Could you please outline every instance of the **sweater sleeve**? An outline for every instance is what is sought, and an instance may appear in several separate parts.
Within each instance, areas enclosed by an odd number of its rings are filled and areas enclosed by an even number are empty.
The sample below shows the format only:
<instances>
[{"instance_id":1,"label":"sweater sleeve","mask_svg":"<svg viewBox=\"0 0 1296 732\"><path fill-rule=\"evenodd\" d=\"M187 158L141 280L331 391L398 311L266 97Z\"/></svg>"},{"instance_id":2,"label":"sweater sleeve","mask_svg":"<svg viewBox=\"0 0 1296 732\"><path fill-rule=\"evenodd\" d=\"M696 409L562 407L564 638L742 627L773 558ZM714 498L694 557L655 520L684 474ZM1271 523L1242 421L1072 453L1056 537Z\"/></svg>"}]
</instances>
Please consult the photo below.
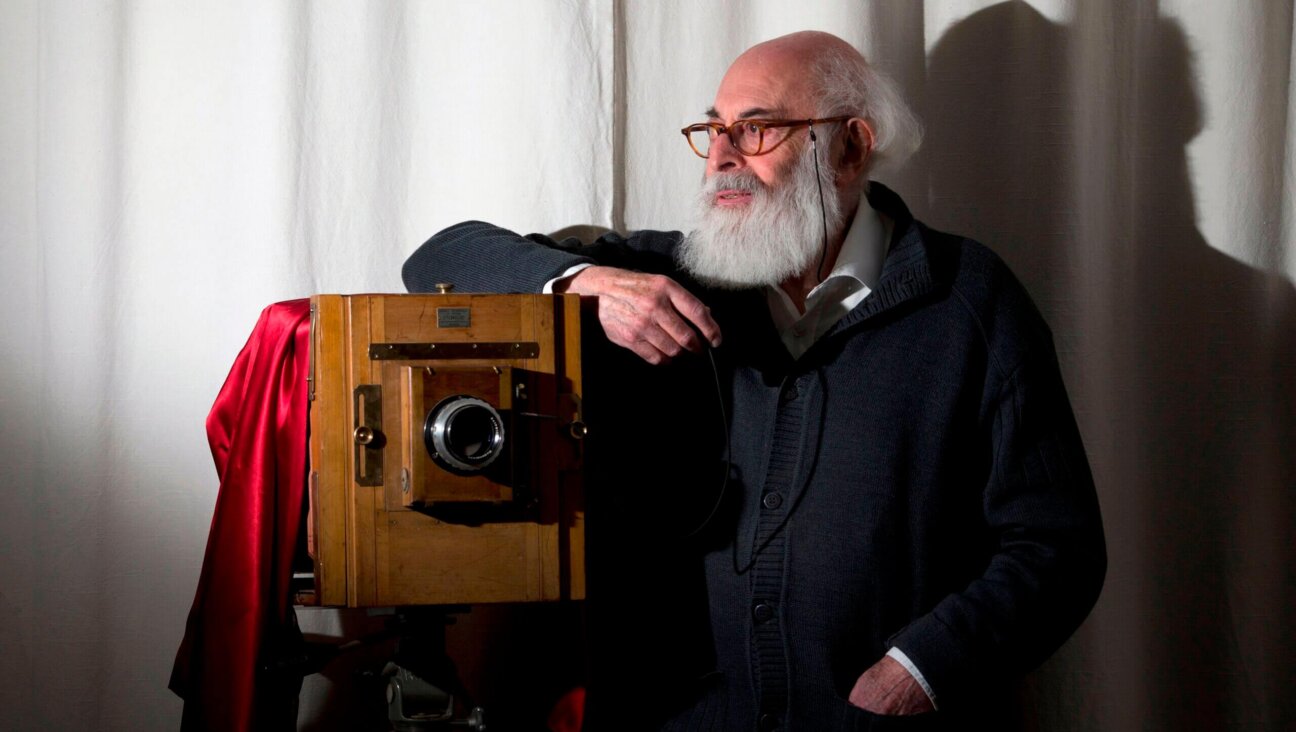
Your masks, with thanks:
<instances>
[{"instance_id":1,"label":"sweater sleeve","mask_svg":"<svg viewBox=\"0 0 1296 732\"><path fill-rule=\"evenodd\" d=\"M485 222L467 221L450 227L434 235L407 259L402 269L402 279L409 292L431 292L437 283L452 283L458 292L539 293L547 283L576 265L593 264L666 274L673 273L673 250L681 236L676 232L641 231L625 236L610 232L585 247L576 238L558 241L538 233L524 236Z\"/></svg>"},{"instance_id":2,"label":"sweater sleeve","mask_svg":"<svg viewBox=\"0 0 1296 732\"><path fill-rule=\"evenodd\" d=\"M431 292L437 283L453 283L457 291L470 292L529 293L540 292L544 284L572 266L583 263L594 263L593 259L578 252L579 241L571 240L560 243L541 236L524 237L502 228L481 221L468 221L450 227L434 235L407 259L402 269L402 279L409 292Z\"/></svg>"},{"instance_id":3,"label":"sweater sleeve","mask_svg":"<svg viewBox=\"0 0 1296 732\"><path fill-rule=\"evenodd\" d=\"M997 546L983 574L961 592L947 596L928 613L915 619L889 640L911 658L939 698L947 703L976 693L983 685L1022 675L1045 660L1075 631L1097 601L1106 571L1105 543L1094 484L1051 343L1044 343L1015 367L985 404L993 462L981 499L985 522Z\"/></svg>"}]
</instances>

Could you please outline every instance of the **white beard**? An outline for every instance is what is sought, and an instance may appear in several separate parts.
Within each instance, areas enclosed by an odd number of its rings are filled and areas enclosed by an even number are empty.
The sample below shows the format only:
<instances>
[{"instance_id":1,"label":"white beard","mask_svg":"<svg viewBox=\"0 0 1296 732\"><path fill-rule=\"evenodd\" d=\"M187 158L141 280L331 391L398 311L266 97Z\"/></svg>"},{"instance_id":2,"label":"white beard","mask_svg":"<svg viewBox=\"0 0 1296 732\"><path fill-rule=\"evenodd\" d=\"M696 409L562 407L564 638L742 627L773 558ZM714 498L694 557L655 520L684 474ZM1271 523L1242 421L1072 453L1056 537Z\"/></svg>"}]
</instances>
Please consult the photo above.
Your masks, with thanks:
<instances>
[{"instance_id":1,"label":"white beard","mask_svg":"<svg viewBox=\"0 0 1296 732\"><path fill-rule=\"evenodd\" d=\"M743 289L762 286L776 286L789 279L799 277L818 265L825 237L812 150L807 147L806 153L794 162L786 183L773 187L767 186L749 170L735 173L717 173L703 183L694 203L695 228L681 243L676 252L677 262L701 283L726 289ZM829 236L840 232L844 219L841 202L833 185L834 171L824 164L821 168L824 189L823 206ZM748 205L735 211L715 206L716 191L730 188L749 192L753 195Z\"/></svg>"}]
</instances>

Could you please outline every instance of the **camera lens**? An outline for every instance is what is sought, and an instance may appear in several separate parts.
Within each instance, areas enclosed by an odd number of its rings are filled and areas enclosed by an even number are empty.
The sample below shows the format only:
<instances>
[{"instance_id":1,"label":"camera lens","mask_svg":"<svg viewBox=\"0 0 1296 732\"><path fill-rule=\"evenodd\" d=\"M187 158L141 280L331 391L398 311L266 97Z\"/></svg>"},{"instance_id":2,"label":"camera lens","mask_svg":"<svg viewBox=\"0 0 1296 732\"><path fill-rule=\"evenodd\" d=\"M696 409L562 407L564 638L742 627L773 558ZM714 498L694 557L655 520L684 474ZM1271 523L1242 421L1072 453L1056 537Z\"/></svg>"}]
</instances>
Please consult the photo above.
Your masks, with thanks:
<instances>
[{"instance_id":1,"label":"camera lens","mask_svg":"<svg viewBox=\"0 0 1296 732\"><path fill-rule=\"evenodd\" d=\"M505 433L503 420L497 410L485 401L466 395L455 395L442 400L429 413L425 421L424 433L425 445L430 456L441 466L458 473L474 473L485 469L503 452Z\"/></svg>"},{"instance_id":2,"label":"camera lens","mask_svg":"<svg viewBox=\"0 0 1296 732\"><path fill-rule=\"evenodd\" d=\"M446 429L447 445L450 453L459 457L466 461L479 461L487 458L491 449L499 434L499 426L495 417L488 410L472 405L457 412L449 421Z\"/></svg>"}]
</instances>

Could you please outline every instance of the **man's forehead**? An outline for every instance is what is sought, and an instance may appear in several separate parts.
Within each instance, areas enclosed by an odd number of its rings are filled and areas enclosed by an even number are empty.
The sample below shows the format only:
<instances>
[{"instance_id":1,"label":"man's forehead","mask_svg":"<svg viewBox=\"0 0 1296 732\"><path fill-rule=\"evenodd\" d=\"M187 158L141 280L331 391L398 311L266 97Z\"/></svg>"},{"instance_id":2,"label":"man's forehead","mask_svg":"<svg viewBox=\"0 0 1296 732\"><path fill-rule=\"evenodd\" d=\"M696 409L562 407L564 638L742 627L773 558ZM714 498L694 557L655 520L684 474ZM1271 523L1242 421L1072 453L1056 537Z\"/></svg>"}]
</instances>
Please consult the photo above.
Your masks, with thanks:
<instances>
[{"instance_id":1,"label":"man's forehead","mask_svg":"<svg viewBox=\"0 0 1296 732\"><path fill-rule=\"evenodd\" d=\"M785 119L804 116L813 116L813 112L800 99L805 95L797 95L792 100L785 95L771 93L753 94L725 94L723 90L717 94L714 104L704 112L709 119L732 121L738 119Z\"/></svg>"},{"instance_id":2,"label":"man's forehead","mask_svg":"<svg viewBox=\"0 0 1296 732\"><path fill-rule=\"evenodd\" d=\"M715 106L708 108L704 113L707 118L716 120L725 119L781 119L786 117L790 114L784 106L773 107L760 105L742 108L728 115L724 114Z\"/></svg>"},{"instance_id":3,"label":"man's forehead","mask_svg":"<svg viewBox=\"0 0 1296 732\"><path fill-rule=\"evenodd\" d=\"M787 52L776 48L771 49L758 46L741 55L728 69L717 91L713 106L707 110L708 117L719 119L732 119L760 117L784 117L790 114L799 115L814 114L809 105L807 83L810 76L805 55Z\"/></svg>"}]
</instances>

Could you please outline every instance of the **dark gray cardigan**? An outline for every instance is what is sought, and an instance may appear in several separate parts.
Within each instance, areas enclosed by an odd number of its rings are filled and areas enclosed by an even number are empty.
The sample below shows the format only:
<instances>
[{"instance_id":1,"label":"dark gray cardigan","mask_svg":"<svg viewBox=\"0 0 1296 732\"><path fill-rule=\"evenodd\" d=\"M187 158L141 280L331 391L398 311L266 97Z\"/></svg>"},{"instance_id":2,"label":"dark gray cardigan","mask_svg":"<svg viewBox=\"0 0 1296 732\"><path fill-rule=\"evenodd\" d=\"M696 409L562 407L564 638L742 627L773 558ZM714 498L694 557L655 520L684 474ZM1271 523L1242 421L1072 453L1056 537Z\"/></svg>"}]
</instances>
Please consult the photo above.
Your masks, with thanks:
<instances>
[{"instance_id":1,"label":"dark gray cardigan","mask_svg":"<svg viewBox=\"0 0 1296 732\"><path fill-rule=\"evenodd\" d=\"M1095 603L1107 566L1100 517L1089 467L1058 368L1050 333L1025 291L996 255L975 242L929 229L915 220L893 192L873 183L869 203L897 223L877 289L795 361L776 337L761 293L709 293L677 270L671 254L680 234L648 231L606 236L588 248L515 234L476 221L454 226L436 235L406 261L402 276L412 292L449 278L462 291L533 292L574 263L585 261L673 275L709 302L725 336L716 352L730 410L732 464L725 509L710 527L704 561L716 671L669 728L743 730L774 728L805 730L892 728L952 729L1003 709L996 701L1007 682L1044 661L1074 631ZM907 720L879 719L844 702L856 678L894 645L908 655L934 689L941 712Z\"/></svg>"}]
</instances>

